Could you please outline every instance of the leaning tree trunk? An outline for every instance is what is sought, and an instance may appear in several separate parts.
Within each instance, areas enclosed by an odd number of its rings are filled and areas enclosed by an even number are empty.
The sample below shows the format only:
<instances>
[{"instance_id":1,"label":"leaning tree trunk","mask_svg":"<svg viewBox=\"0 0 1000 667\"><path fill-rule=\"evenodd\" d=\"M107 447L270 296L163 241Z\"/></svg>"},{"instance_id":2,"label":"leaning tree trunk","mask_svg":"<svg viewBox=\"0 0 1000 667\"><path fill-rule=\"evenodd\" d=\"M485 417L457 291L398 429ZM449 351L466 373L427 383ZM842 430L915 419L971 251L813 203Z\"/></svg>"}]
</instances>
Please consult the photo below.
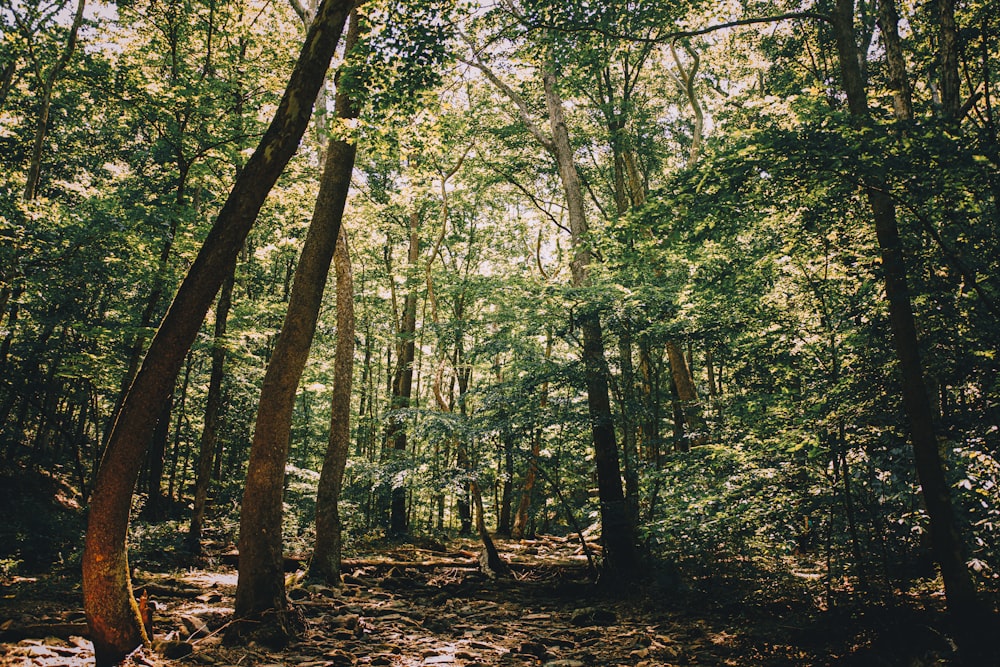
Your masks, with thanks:
<instances>
[{"instance_id":1,"label":"leaning tree trunk","mask_svg":"<svg viewBox=\"0 0 1000 667\"><path fill-rule=\"evenodd\" d=\"M286 315L263 380L242 505L239 545L239 575L235 604L236 623L231 627L230 637L253 633L266 615L268 633L276 630L290 636L294 633L286 608L281 529L284 480L296 391L311 347L349 190L357 143L331 138L312 218L292 283ZM337 96L338 114L342 119L356 117L347 94L340 90Z\"/></svg>"},{"instance_id":2,"label":"leaning tree trunk","mask_svg":"<svg viewBox=\"0 0 1000 667\"><path fill-rule=\"evenodd\" d=\"M880 252L894 346L902 382L902 397L915 459L917 473L928 515L934 555L941 570L949 611L963 624L970 624L981 618L982 608L979 603L974 583L965 564L963 542L956 520L932 421L932 411L925 384L914 315L907 279L902 243L899 233L894 203L882 183L868 181L866 190ZM851 114L863 122L870 122L866 85L858 63L858 50L854 33L854 0L837 0L834 22L841 74ZM897 109L906 107L897 103Z\"/></svg>"},{"instance_id":3,"label":"leaning tree trunk","mask_svg":"<svg viewBox=\"0 0 1000 667\"><path fill-rule=\"evenodd\" d=\"M98 667L115 664L135 648L148 641L132 591L125 544L132 495L141 461L162 404L171 391L184 359L222 282L231 272L241 247L270 189L297 148L308 123L312 106L338 42L352 0L325 0L309 32L275 116L233 188L150 345L142 365L132 385L115 424L97 476L91 503L82 565L85 609Z\"/></svg>"}]
</instances>

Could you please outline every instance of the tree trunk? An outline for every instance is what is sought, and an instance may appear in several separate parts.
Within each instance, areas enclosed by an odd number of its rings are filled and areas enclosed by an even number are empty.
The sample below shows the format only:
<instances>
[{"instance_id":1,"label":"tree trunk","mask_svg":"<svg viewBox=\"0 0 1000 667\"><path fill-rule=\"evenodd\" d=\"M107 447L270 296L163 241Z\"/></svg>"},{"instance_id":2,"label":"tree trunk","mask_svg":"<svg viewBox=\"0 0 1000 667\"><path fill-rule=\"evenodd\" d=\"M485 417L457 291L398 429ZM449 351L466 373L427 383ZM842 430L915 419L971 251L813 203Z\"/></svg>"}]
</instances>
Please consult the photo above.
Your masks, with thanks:
<instances>
[{"instance_id":1,"label":"tree trunk","mask_svg":"<svg viewBox=\"0 0 1000 667\"><path fill-rule=\"evenodd\" d=\"M485 520L481 489L476 481L471 481L470 486L471 492L476 508L476 524L478 533L483 544L483 554L481 558L481 566L487 576L493 578L499 575L505 575L509 573L509 567L502 559L489 533Z\"/></svg>"},{"instance_id":2,"label":"tree trunk","mask_svg":"<svg viewBox=\"0 0 1000 667\"><path fill-rule=\"evenodd\" d=\"M18 63L17 58L12 58L3 68L0 72L0 111L4 107L10 90L13 84L15 75L17 72L17 67Z\"/></svg>"},{"instance_id":3,"label":"tree trunk","mask_svg":"<svg viewBox=\"0 0 1000 667\"><path fill-rule=\"evenodd\" d=\"M628 578L636 574L637 559L634 531L625 500L619 464L619 455L612 419L601 325L597 310L587 309L577 317L583 339L583 359L601 508L602 537L605 547L605 567L611 578ZM562 101L556 89L556 79L551 63L546 63L543 80L551 137L551 151L556 159L567 203L573 248L571 264L573 286L582 287L589 283L587 272L592 255L586 245L587 226L582 191L562 107Z\"/></svg>"},{"instance_id":4,"label":"tree trunk","mask_svg":"<svg viewBox=\"0 0 1000 667\"><path fill-rule=\"evenodd\" d=\"M541 427L536 427L532 435L531 456L527 473L523 484L521 496L512 528L512 537L516 539L523 539L528 531L529 513L538 472L538 463L541 450L542 432ZM549 385L547 381L541 385L539 404L539 411L544 414L548 406L548 395ZM550 359L553 340L551 330L546 334L546 343L545 358Z\"/></svg>"},{"instance_id":5,"label":"tree trunk","mask_svg":"<svg viewBox=\"0 0 1000 667\"><path fill-rule=\"evenodd\" d=\"M203 430L200 445L196 476L193 511L186 544L193 555L201 555L201 542L204 519L213 465L216 455L218 435L222 421L223 384L226 353L226 332L234 284L234 275L230 274L222 287L216 307L215 315L214 338L211 356L212 361Z\"/></svg>"},{"instance_id":6,"label":"tree trunk","mask_svg":"<svg viewBox=\"0 0 1000 667\"><path fill-rule=\"evenodd\" d=\"M397 350L397 364L392 383L391 411L408 409L412 392L415 352L416 313L417 309L417 291L415 285L410 284L405 299L403 312L398 333ZM389 531L391 535L405 535L408 531L408 520L406 502L406 483L401 483L390 490L390 512ZM390 417L390 423L387 434L387 441L391 446L393 456L401 463L405 460L407 449L407 437L403 416L396 414ZM420 215L415 209L410 215L409 222L410 228L408 258L408 269L413 270L419 258L419 231Z\"/></svg>"},{"instance_id":7,"label":"tree trunk","mask_svg":"<svg viewBox=\"0 0 1000 667\"><path fill-rule=\"evenodd\" d=\"M940 28L939 39L939 56L942 108L946 119L959 122L962 106L960 92L958 31L955 18L955 5L954 0L937 0L938 18Z\"/></svg>"},{"instance_id":8,"label":"tree trunk","mask_svg":"<svg viewBox=\"0 0 1000 667\"><path fill-rule=\"evenodd\" d=\"M54 86L56 81L71 58L76 46L79 29L82 24L86 0L78 0L76 10L64 50L48 74L42 85L40 104L36 125L23 200L27 202L32 200L36 197L41 171L41 162L47 130Z\"/></svg>"},{"instance_id":9,"label":"tree trunk","mask_svg":"<svg viewBox=\"0 0 1000 667\"><path fill-rule=\"evenodd\" d=\"M457 508L460 519L460 535L470 535L472 530L472 517L471 506L472 486L469 480L473 473L472 466L465 440L460 437L456 439L456 454L457 464L461 478L461 490L457 502ZM465 396L469 386L471 377L471 368L467 367L463 368L456 364L457 383L459 388L458 405L463 418L466 414ZM456 353L456 359L460 359L460 348Z\"/></svg>"},{"instance_id":10,"label":"tree trunk","mask_svg":"<svg viewBox=\"0 0 1000 667\"><path fill-rule=\"evenodd\" d=\"M242 623L249 618L257 622L266 614L276 613L267 620L276 620L276 630L290 634L292 626L285 612L287 605L285 594L281 530L283 490L295 396L313 338L340 229L356 153L356 143L331 138L312 218L292 282L286 315L263 380L242 505L239 547L239 577L236 594L235 617L241 621L233 626L233 637L259 626ZM340 90L337 95L338 115L342 118L357 117L346 93ZM337 431L338 447L343 433ZM351 380L345 378L348 393ZM329 473L339 476L335 469Z\"/></svg>"},{"instance_id":11,"label":"tree trunk","mask_svg":"<svg viewBox=\"0 0 1000 667\"><path fill-rule=\"evenodd\" d=\"M334 385L328 446L318 486L316 512L316 541L308 575L333 585L340 585L341 565L342 530L338 504L350 443L350 403L354 348L354 330L353 285L346 231L343 227L334 258L337 294L337 337L334 370ZM352 30L348 37L349 42L356 22L352 19Z\"/></svg>"},{"instance_id":12,"label":"tree trunk","mask_svg":"<svg viewBox=\"0 0 1000 667\"><path fill-rule=\"evenodd\" d=\"M682 451L687 451L692 444L704 444L707 440L704 420L701 413L699 400L689 367L679 347L672 341L667 341L665 347L673 381L676 387L685 426L684 437L680 444Z\"/></svg>"},{"instance_id":13,"label":"tree trunk","mask_svg":"<svg viewBox=\"0 0 1000 667\"><path fill-rule=\"evenodd\" d=\"M337 334L334 364L334 384L328 445L318 485L316 507L316 539L308 576L335 585L340 585L341 567L342 529L339 512L339 498L350 445L350 416L355 340L354 290L350 254L346 229L342 226L334 255L336 286L336 330ZM338 88L335 101L337 117L346 119L356 118L358 114L346 92ZM360 32L359 15L355 10L352 14L345 40L345 52L350 52L357 42ZM330 141L328 152L348 150L345 141Z\"/></svg>"},{"instance_id":14,"label":"tree trunk","mask_svg":"<svg viewBox=\"0 0 1000 667\"><path fill-rule=\"evenodd\" d=\"M934 554L941 570L949 611L962 625L974 623L982 618L983 609L979 603L974 583L965 564L964 547L955 516L931 417L932 412L925 385L914 316L907 280L902 244L899 234L894 203L880 182L868 182L866 189L867 199L872 212L880 252L894 346L902 379L902 397L914 453L917 472L929 519ZM870 121L866 87L858 62L858 51L854 31L854 0L837 0L834 25L842 78L851 114L864 123Z\"/></svg>"},{"instance_id":15,"label":"tree trunk","mask_svg":"<svg viewBox=\"0 0 1000 667\"><path fill-rule=\"evenodd\" d=\"M642 452L646 462L655 462L659 460L660 450L660 414L659 385L657 368L651 355L650 343L647 335L643 334L639 339L639 367L641 379L642 411L641 431L642 435Z\"/></svg>"},{"instance_id":16,"label":"tree trunk","mask_svg":"<svg viewBox=\"0 0 1000 667\"><path fill-rule=\"evenodd\" d=\"M633 524L638 525L639 513L639 476L637 466L637 430L635 416L638 403L632 356L632 336L625 322L619 335L619 350L621 374L621 388L623 443L622 457L624 466L625 488L625 497Z\"/></svg>"},{"instance_id":17,"label":"tree trunk","mask_svg":"<svg viewBox=\"0 0 1000 667\"><path fill-rule=\"evenodd\" d=\"M637 556L635 548L635 534L625 502L611 411L601 326L598 312L585 306L578 319L583 338L583 362L601 503L602 531L605 547L605 567L612 578L636 575ZM566 200L573 250L570 266L573 286L580 288L589 284L587 273L592 254L587 246L587 225L582 188L562 107L562 100L556 89L555 63L545 62L543 68L543 82L549 130L548 135L534 122L527 104L516 92L504 83L482 61L475 61L474 65L498 88L515 103L520 117L532 135L555 159Z\"/></svg>"},{"instance_id":18,"label":"tree trunk","mask_svg":"<svg viewBox=\"0 0 1000 667\"><path fill-rule=\"evenodd\" d=\"M173 408L173 396L171 395L163 404L151 441L150 447L147 454L147 470L146 485L147 501L143 513L147 519L154 522L162 520L164 500L162 492L162 483L171 416Z\"/></svg>"},{"instance_id":19,"label":"tree trunk","mask_svg":"<svg viewBox=\"0 0 1000 667\"><path fill-rule=\"evenodd\" d=\"M163 401L169 396L181 365L222 282L230 274L241 247L267 195L296 148L309 120L311 105L324 78L351 4L350 0L325 0L310 30L275 116L232 190L153 339L114 426L97 477L91 501L83 561L84 604L98 667L115 664L139 645L148 641L132 591L125 546L131 500L139 465Z\"/></svg>"},{"instance_id":20,"label":"tree trunk","mask_svg":"<svg viewBox=\"0 0 1000 667\"><path fill-rule=\"evenodd\" d=\"M502 436L503 460L502 488L499 507L496 533L500 536L511 537L511 515L513 496L513 486L514 466L513 455L514 443L512 434L505 430Z\"/></svg>"}]
</instances>

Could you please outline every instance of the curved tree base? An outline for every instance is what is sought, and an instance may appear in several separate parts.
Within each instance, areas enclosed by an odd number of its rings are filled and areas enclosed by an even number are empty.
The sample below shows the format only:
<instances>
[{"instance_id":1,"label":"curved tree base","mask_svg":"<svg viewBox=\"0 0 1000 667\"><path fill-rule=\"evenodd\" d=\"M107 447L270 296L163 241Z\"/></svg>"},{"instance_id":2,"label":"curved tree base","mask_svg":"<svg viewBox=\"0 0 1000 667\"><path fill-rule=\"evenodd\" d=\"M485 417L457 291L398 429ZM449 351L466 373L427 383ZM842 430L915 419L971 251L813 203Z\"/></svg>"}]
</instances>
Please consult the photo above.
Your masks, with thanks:
<instances>
[{"instance_id":1,"label":"curved tree base","mask_svg":"<svg viewBox=\"0 0 1000 667\"><path fill-rule=\"evenodd\" d=\"M231 646L249 645L251 642L272 650L283 650L305 627L305 621L300 612L287 610L269 610L253 617L247 617L234 620L226 631L224 639L225 644Z\"/></svg>"}]
</instances>

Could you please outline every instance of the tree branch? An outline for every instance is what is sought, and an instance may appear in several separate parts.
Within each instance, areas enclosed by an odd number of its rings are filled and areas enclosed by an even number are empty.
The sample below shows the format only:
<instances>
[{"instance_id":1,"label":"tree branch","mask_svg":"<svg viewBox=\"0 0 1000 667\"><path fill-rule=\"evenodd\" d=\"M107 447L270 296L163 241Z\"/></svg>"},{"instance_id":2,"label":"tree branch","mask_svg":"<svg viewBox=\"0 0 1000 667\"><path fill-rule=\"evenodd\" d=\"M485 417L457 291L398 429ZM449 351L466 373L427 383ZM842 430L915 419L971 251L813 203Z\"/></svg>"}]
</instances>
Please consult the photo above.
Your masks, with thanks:
<instances>
[{"instance_id":1,"label":"tree branch","mask_svg":"<svg viewBox=\"0 0 1000 667\"><path fill-rule=\"evenodd\" d=\"M526 103L520 95L504 82L484 63L479 59L477 55L473 54L474 60L458 59L463 63L479 70L491 83L514 103L518 110L518 115L534 138L549 152L554 154L555 146L553 139L544 132L532 118ZM472 47L471 41L465 38L467 43Z\"/></svg>"},{"instance_id":2,"label":"tree branch","mask_svg":"<svg viewBox=\"0 0 1000 667\"><path fill-rule=\"evenodd\" d=\"M655 44L669 43L682 38L698 36L731 28L801 19L815 20L831 23L833 18L826 14L815 12L791 12L767 17L757 17L741 19L690 30L681 30L668 32L660 35L645 37L623 34L593 26L562 26L551 24L533 24L532 29L546 29L570 34L577 33L596 33L608 38L638 43Z\"/></svg>"}]
</instances>

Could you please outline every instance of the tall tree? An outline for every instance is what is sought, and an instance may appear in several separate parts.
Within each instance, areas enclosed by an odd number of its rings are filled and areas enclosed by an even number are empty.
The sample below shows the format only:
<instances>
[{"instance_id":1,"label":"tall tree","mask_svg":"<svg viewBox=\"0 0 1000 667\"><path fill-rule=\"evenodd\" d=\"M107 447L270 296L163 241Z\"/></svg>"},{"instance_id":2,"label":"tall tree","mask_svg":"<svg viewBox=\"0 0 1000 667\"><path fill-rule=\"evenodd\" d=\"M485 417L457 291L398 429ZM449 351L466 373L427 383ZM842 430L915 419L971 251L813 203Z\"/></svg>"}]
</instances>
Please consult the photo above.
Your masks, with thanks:
<instances>
[{"instance_id":1,"label":"tall tree","mask_svg":"<svg viewBox=\"0 0 1000 667\"><path fill-rule=\"evenodd\" d=\"M893 342L902 380L902 394L917 471L930 522L933 550L943 578L949 610L963 625L977 626L984 612L965 561L963 542L956 519L933 424L933 415L926 387L902 244L897 221L895 203L887 193L883 182L870 180L865 184L867 199L872 215L881 258L886 297L888 302ZM851 114L864 124L871 122L866 82L859 64L859 53L854 26L855 0L837 0L833 20L842 81ZM900 121L908 120L905 102L901 100L894 104ZM891 22L892 12L887 10L882 12L886 31L895 32ZM906 88L905 79L896 79L900 93Z\"/></svg>"},{"instance_id":2,"label":"tall tree","mask_svg":"<svg viewBox=\"0 0 1000 667\"><path fill-rule=\"evenodd\" d=\"M636 575L637 558L634 529L624 496L619 461L619 455L612 418L600 315L593 304L584 304L575 319L582 333L582 355L601 507L602 538L604 542L607 573L613 577L629 578ZM592 260L583 192L563 110L563 102L558 90L555 63L547 57L541 66L548 131L543 130L534 120L524 98L500 79L481 59L469 62L481 71L494 86L510 99L515 106L519 117L534 138L555 160L566 203L573 251L570 264L573 287L584 288L589 284L588 270Z\"/></svg>"},{"instance_id":3,"label":"tall tree","mask_svg":"<svg viewBox=\"0 0 1000 667\"><path fill-rule=\"evenodd\" d=\"M402 313L397 315L396 345L396 364L392 377L390 410L399 411L409 407L413 389L418 294L417 283L409 277L416 267L420 254L420 226L422 213L415 208L408 215L408 250L407 254L408 288L404 300ZM394 483L390 493L389 533L393 535L405 535L409 530L405 483ZM407 436L403 415L391 415L386 435L387 449L398 460L403 460L407 451Z\"/></svg>"},{"instance_id":4,"label":"tall tree","mask_svg":"<svg viewBox=\"0 0 1000 667\"><path fill-rule=\"evenodd\" d=\"M355 336L351 266L346 230L342 226L334 257L337 298L337 337L334 366L334 389L332 399L329 439L318 485L316 507L316 540L309 568L309 577L334 585L341 584L342 526L340 515L339 502L350 445L350 427L351 385Z\"/></svg>"},{"instance_id":5,"label":"tall tree","mask_svg":"<svg viewBox=\"0 0 1000 667\"><path fill-rule=\"evenodd\" d=\"M148 639L132 591L125 544L132 494L140 463L162 405L172 389L184 359L221 284L229 274L246 237L270 189L296 149L308 123L313 102L325 76L352 3L348 0L325 0L318 11L273 120L240 175L154 337L116 421L97 476L91 501L83 559L84 603L98 666L113 665Z\"/></svg>"},{"instance_id":6,"label":"tall tree","mask_svg":"<svg viewBox=\"0 0 1000 667\"><path fill-rule=\"evenodd\" d=\"M350 415L355 339L354 288L348 238L346 229L342 224L333 260L336 280L336 337L333 388L328 444L318 484L316 506L316 540L309 568L309 577L335 585L340 585L342 540L342 527L339 508L340 493L351 441ZM357 116L357 110L350 100L350 93L343 84L337 87L335 111L337 118L348 120ZM358 13L353 11L345 41L345 52L349 54L356 44L360 30ZM339 161L345 161L352 147L346 139L331 140L326 151L340 153Z\"/></svg>"},{"instance_id":7,"label":"tall tree","mask_svg":"<svg viewBox=\"0 0 1000 667\"><path fill-rule=\"evenodd\" d=\"M264 630L271 634L276 629L288 636L294 635L294 627L286 611L282 542L282 506L285 474L295 397L314 334L349 192L357 145L352 141L331 136L313 215L292 282L286 314L265 373L257 415L240 518L239 563L240 573L236 592L235 615L237 622L232 627L231 634L252 634L262 629L260 623L268 621ZM337 96L337 116L346 120L358 117L348 93L339 89ZM349 44L356 40L356 29L346 38Z\"/></svg>"}]
</instances>

